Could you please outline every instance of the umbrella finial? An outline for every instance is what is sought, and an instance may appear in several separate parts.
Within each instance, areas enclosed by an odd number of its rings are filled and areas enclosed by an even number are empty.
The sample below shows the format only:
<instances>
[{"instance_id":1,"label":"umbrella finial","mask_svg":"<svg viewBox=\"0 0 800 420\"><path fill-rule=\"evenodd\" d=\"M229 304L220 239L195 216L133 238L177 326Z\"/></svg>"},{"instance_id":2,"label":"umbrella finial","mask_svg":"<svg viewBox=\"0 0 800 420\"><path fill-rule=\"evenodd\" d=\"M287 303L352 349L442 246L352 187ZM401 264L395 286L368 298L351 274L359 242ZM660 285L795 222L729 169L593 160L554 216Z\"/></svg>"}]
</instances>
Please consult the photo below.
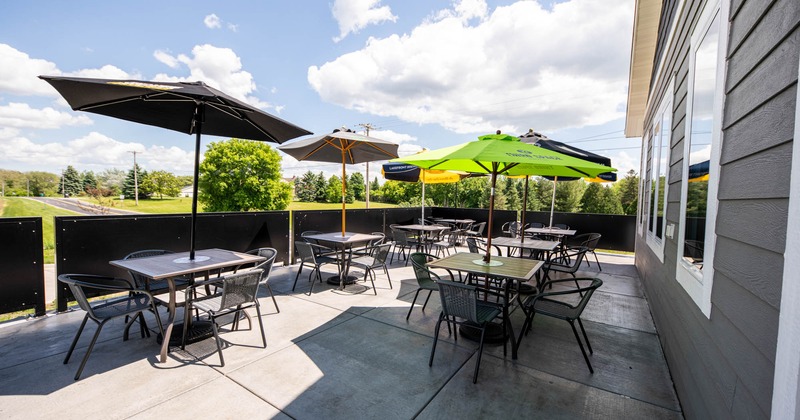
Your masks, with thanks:
<instances>
[{"instance_id":1,"label":"umbrella finial","mask_svg":"<svg viewBox=\"0 0 800 420\"><path fill-rule=\"evenodd\" d=\"M496 134L499 134L497 135L501 134L501 130L497 129L499 130L496 130Z\"/></svg>"}]
</instances>

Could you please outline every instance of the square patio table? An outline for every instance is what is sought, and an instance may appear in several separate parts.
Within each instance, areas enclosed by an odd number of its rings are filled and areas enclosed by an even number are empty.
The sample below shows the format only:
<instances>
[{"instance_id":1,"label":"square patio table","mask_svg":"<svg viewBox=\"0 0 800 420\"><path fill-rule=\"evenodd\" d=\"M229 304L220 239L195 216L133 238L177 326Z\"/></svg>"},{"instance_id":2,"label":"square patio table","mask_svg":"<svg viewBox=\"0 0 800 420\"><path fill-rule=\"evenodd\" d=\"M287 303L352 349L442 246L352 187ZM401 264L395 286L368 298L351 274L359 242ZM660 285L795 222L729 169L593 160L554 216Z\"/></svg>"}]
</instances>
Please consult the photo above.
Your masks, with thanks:
<instances>
[{"instance_id":1,"label":"square patio table","mask_svg":"<svg viewBox=\"0 0 800 420\"><path fill-rule=\"evenodd\" d=\"M422 239L421 242L425 248L425 252L428 253L431 241L430 239L430 235L441 232L445 230L449 229L449 227L440 225L433 225L411 224L406 225L394 225L395 228L411 231L418 232L418 236Z\"/></svg>"},{"instance_id":2,"label":"square patio table","mask_svg":"<svg viewBox=\"0 0 800 420\"><path fill-rule=\"evenodd\" d=\"M560 236L558 237L569 236L574 236L577 231L572 229L561 229L545 227L546 228L528 228L524 230L525 233L529 233L541 235Z\"/></svg>"},{"instance_id":3,"label":"square patio table","mask_svg":"<svg viewBox=\"0 0 800 420\"><path fill-rule=\"evenodd\" d=\"M340 290L344 289L345 284L353 284L356 277L350 278L349 273L350 260L348 251L352 249L353 246L366 243L375 240L382 239L382 236L377 235L347 232L342 236L341 232L326 233L307 235L306 238L329 244L340 251L339 264L339 275L328 278L327 281L330 284L339 284Z\"/></svg>"},{"instance_id":4,"label":"square patio table","mask_svg":"<svg viewBox=\"0 0 800 420\"><path fill-rule=\"evenodd\" d=\"M539 260L511 257L493 256L491 261L500 265L488 265L475 263L482 260L482 255L473 253L465 253L461 252L427 263L430 268L441 268L463 272L487 278L485 287L488 288L488 277L492 277L513 280L504 282L503 291L504 298L502 305L504 329L507 322L511 331L512 359L517 359L516 340L509 319L509 309L519 297L519 285L532 279L545 263ZM503 330L490 331L487 326L486 340L496 342L499 337L502 343ZM510 288L512 282L518 286L512 295ZM464 335L462 330L462 336L475 339L470 334Z\"/></svg>"},{"instance_id":5,"label":"square patio table","mask_svg":"<svg viewBox=\"0 0 800 420\"><path fill-rule=\"evenodd\" d=\"M166 279L169 287L169 294L168 307L169 317L166 323L166 328L162 342L160 357L162 363L166 362L167 351L171 341L175 343L178 337L173 337L173 331L180 332L180 343L183 344L184 339L184 328L177 329L175 323L177 306L176 295L176 289L174 279L181 276L203 273L208 277L208 271L264 261L265 257L215 248L196 251L196 257L194 261L188 261L189 252L175 253L134 259L109 261L111 265L141 274L147 278L155 280ZM211 326L203 323L193 323L197 326L187 326L185 329L192 331L190 338L205 336L204 331Z\"/></svg>"}]
</instances>

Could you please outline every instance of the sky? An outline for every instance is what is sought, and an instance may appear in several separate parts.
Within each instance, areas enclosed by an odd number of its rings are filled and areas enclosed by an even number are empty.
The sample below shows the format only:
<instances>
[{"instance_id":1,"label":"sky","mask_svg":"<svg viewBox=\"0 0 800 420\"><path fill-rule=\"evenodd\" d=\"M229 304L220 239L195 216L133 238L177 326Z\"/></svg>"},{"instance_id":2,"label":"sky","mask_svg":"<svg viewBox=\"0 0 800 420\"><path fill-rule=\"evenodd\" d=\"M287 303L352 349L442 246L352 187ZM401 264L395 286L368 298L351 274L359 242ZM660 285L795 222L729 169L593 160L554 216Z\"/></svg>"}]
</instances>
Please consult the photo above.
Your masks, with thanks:
<instances>
[{"instance_id":1,"label":"sky","mask_svg":"<svg viewBox=\"0 0 800 420\"><path fill-rule=\"evenodd\" d=\"M344 126L364 134L364 125L371 125L370 136L399 143L401 155L458 144L498 130L516 136L531 129L570 145L610 157L620 174L639 169L640 138L624 138L624 128L634 0L453 0L359 0L227 1L193 0L120 2L116 1L11 0L0 2L0 169L59 173L70 164L78 170L131 169L134 156L144 170L166 170L182 176L192 173L194 136L90 113L73 111L54 89L36 76L51 75L157 81L201 81L319 135ZM281 152L284 177L298 176L309 170L330 176L341 172L341 165L298 161ZM225 141L223 137L203 136L202 149L212 142ZM348 166L347 173L367 171L366 164ZM372 163L369 178L380 177L380 165Z\"/></svg>"}]
</instances>

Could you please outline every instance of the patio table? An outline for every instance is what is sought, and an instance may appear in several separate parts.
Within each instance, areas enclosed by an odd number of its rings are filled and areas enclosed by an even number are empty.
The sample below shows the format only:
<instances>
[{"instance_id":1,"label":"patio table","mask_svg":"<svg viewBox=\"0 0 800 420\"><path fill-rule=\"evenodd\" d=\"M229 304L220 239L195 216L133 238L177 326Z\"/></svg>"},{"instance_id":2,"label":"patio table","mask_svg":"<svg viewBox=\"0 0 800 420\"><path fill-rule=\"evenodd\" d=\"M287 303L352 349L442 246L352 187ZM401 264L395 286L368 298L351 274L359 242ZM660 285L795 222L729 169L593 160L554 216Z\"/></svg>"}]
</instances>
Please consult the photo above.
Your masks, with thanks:
<instances>
[{"instance_id":1,"label":"patio table","mask_svg":"<svg viewBox=\"0 0 800 420\"><path fill-rule=\"evenodd\" d=\"M165 334L162 338L162 346L160 354L160 359L162 363L166 362L166 355L171 341L173 345L183 344L184 337L192 341L206 336L206 330L212 333L210 323L195 322L188 326L181 324L175 324L177 308L175 278L187 275L193 276L204 272L207 279L210 271L225 268L264 261L265 257L215 248L195 251L197 256L195 260L186 262L189 252L168 254L134 259L109 261L111 265L138 273L150 280L166 279L169 287L169 299L167 303L168 307L169 317L165 325ZM184 336L184 326L187 332Z\"/></svg>"},{"instance_id":2,"label":"patio table","mask_svg":"<svg viewBox=\"0 0 800 420\"><path fill-rule=\"evenodd\" d=\"M312 239L332 246L332 248L336 248L340 253L339 260L339 274L326 279L329 284L338 284L342 291L344 288L345 284L351 284L355 282L355 277L349 276L350 256L350 251L353 246L362 244L383 238L378 235L347 232L342 236L341 232L326 233L307 235L306 238Z\"/></svg>"},{"instance_id":3,"label":"patio table","mask_svg":"<svg viewBox=\"0 0 800 420\"><path fill-rule=\"evenodd\" d=\"M503 281L503 300L501 304L503 315L503 324L508 326L511 331L510 335L512 351L512 359L517 359L516 340L509 319L510 309L517 300L519 295L519 285L532 279L543 265L543 261L531 259L499 256L492 257L492 265L479 264L474 261L482 261L480 254L460 252L428 263L428 267L454 270L486 278L484 287L489 289L489 278L500 278L513 281ZM487 326L486 341L493 342L503 342L503 330L495 327L491 331ZM462 336L475 340L480 339L469 333L472 329L461 331ZM512 284L517 286L511 291Z\"/></svg>"},{"instance_id":4,"label":"patio table","mask_svg":"<svg viewBox=\"0 0 800 420\"><path fill-rule=\"evenodd\" d=\"M524 230L525 233L529 233L539 235L545 235L557 237L570 236L574 236L577 231L572 229L564 229L550 228L547 227L543 228L528 228Z\"/></svg>"},{"instance_id":5,"label":"patio table","mask_svg":"<svg viewBox=\"0 0 800 420\"><path fill-rule=\"evenodd\" d=\"M394 225L395 228L416 232L418 233L418 237L422 240L419 241L425 246L425 252L428 253L430 248L431 240L431 235L449 229L449 227L440 225L433 225L411 224L406 225Z\"/></svg>"},{"instance_id":6,"label":"patio table","mask_svg":"<svg viewBox=\"0 0 800 420\"><path fill-rule=\"evenodd\" d=\"M492 239L492 245L507 247L507 256L511 256L510 253L512 248L516 248L533 251L551 252L557 248L561 243L557 241L542 240L529 238L522 241L522 238L502 237L496 237Z\"/></svg>"}]
</instances>

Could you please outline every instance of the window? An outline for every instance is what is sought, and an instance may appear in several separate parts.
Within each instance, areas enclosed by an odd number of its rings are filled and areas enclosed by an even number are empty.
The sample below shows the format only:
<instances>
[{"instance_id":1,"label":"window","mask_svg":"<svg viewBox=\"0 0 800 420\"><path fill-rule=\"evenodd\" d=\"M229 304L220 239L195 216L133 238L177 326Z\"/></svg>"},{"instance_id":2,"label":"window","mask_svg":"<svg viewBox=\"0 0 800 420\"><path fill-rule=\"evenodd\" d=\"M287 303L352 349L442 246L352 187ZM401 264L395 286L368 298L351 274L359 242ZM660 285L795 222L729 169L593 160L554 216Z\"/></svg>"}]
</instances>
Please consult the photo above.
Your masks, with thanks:
<instances>
[{"instance_id":1,"label":"window","mask_svg":"<svg viewBox=\"0 0 800 420\"><path fill-rule=\"evenodd\" d=\"M643 138L644 140L641 150L639 178L638 219L638 233L641 237L643 234L644 226L647 218L644 209L648 208L646 199L648 195L646 187L647 161L650 142L651 137L648 131Z\"/></svg>"},{"instance_id":2,"label":"window","mask_svg":"<svg viewBox=\"0 0 800 420\"><path fill-rule=\"evenodd\" d=\"M654 116L649 134L650 152L650 158L647 165L647 184L644 190L648 193L647 213L647 243L663 263L664 231L666 206L667 178L667 172L669 165L669 156L671 140L672 102L674 87L674 78L670 83L659 107Z\"/></svg>"},{"instance_id":3,"label":"window","mask_svg":"<svg viewBox=\"0 0 800 420\"><path fill-rule=\"evenodd\" d=\"M680 232L679 237L677 279L707 316L710 316L710 296L713 271L709 256L713 256L714 238L713 228L716 215L716 195L721 135L721 122L722 88L724 67L723 63L726 37L720 37L721 22L725 21L721 15L719 3L711 1L703 12L691 37L687 105L687 116L682 177Z\"/></svg>"}]
</instances>

